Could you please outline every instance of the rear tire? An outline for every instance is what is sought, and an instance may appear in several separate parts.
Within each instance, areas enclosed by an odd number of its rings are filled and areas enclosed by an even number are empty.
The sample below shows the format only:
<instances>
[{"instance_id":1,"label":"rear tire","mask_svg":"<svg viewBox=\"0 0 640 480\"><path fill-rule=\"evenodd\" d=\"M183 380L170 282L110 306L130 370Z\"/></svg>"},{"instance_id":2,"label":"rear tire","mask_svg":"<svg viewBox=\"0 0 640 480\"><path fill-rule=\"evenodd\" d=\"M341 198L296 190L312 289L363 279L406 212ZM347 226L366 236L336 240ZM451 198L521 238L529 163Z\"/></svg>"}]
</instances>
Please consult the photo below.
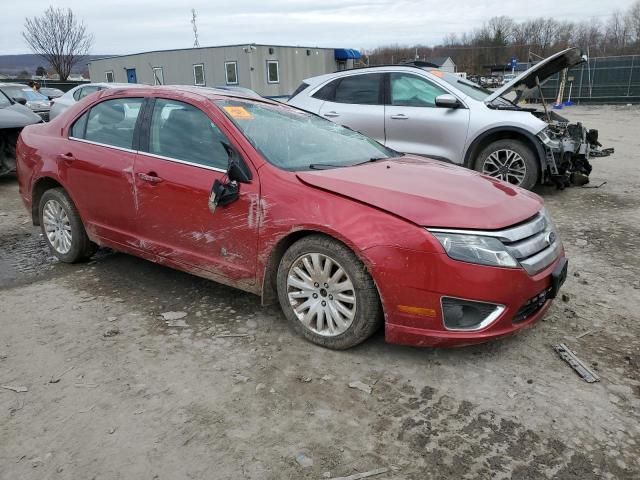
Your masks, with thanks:
<instances>
[{"instance_id":1,"label":"rear tire","mask_svg":"<svg viewBox=\"0 0 640 480\"><path fill-rule=\"evenodd\" d=\"M530 148L520 140L510 139L496 140L490 144L481 151L475 160L474 169L477 171L520 187L530 190L535 186L538 181L540 173L540 166L538 160Z\"/></svg>"},{"instance_id":2,"label":"rear tire","mask_svg":"<svg viewBox=\"0 0 640 480\"><path fill-rule=\"evenodd\" d=\"M63 188L54 188L44 192L39 202L39 219L43 235L54 255L61 261L67 263L73 263L90 258L97 250L97 245L89 240L80 217L76 208Z\"/></svg>"},{"instance_id":3,"label":"rear tire","mask_svg":"<svg viewBox=\"0 0 640 480\"><path fill-rule=\"evenodd\" d=\"M294 330L308 340L318 345L337 350L350 348L369 338L382 324L382 311L377 290L373 281L366 268L352 251L337 241L322 235L310 235L294 243L285 253L280 262L277 274L277 286L279 302L286 317Z\"/></svg>"}]
</instances>

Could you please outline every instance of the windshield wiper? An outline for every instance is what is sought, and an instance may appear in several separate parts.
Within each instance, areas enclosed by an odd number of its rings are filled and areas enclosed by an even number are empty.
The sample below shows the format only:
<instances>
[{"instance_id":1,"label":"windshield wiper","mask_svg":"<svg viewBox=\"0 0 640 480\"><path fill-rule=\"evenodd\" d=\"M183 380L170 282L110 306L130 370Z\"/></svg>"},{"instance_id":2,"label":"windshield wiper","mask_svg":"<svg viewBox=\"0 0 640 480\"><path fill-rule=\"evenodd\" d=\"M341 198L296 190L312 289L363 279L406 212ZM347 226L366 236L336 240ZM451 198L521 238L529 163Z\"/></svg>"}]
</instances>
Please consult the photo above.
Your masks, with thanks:
<instances>
[{"instance_id":1,"label":"windshield wiper","mask_svg":"<svg viewBox=\"0 0 640 480\"><path fill-rule=\"evenodd\" d=\"M322 170L334 168L341 168L346 167L351 165L328 164L320 163L309 164L309 169L316 170Z\"/></svg>"}]
</instances>

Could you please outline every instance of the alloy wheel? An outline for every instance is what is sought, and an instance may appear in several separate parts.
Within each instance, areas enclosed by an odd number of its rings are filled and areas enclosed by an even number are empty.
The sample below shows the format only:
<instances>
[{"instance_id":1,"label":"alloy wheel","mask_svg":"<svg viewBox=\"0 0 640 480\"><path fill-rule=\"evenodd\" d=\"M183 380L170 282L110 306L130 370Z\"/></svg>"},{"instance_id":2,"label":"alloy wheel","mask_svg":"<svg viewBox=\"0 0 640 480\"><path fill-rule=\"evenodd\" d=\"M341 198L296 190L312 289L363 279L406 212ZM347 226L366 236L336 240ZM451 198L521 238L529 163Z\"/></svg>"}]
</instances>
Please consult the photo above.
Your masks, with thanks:
<instances>
[{"instance_id":1,"label":"alloy wheel","mask_svg":"<svg viewBox=\"0 0 640 480\"><path fill-rule=\"evenodd\" d=\"M43 217L44 229L50 244L57 253L64 255L70 251L72 243L72 227L68 216L62 205L54 199L50 199L45 204L43 210Z\"/></svg>"},{"instance_id":2,"label":"alloy wheel","mask_svg":"<svg viewBox=\"0 0 640 480\"><path fill-rule=\"evenodd\" d=\"M493 177L510 183L515 185L519 185L524 181L527 171L525 162L521 155L514 150L506 149L502 149L493 151L485 160L483 166L483 173Z\"/></svg>"},{"instance_id":3,"label":"alloy wheel","mask_svg":"<svg viewBox=\"0 0 640 480\"><path fill-rule=\"evenodd\" d=\"M351 325L355 317L357 305L356 295L353 283L345 270L338 262L326 255L319 253L308 253L301 256L291 265L287 277L287 294L290 305L299 321L308 329L317 334L324 336L336 336L345 332Z\"/></svg>"}]
</instances>

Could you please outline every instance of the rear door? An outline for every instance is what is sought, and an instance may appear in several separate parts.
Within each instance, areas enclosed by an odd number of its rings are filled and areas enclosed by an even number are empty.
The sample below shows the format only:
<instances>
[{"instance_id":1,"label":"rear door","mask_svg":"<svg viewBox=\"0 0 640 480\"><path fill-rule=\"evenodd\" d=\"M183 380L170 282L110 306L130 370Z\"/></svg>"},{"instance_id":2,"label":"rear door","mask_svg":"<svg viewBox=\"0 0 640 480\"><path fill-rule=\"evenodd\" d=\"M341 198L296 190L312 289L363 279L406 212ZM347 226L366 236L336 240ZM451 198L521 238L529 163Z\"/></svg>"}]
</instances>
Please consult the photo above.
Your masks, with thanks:
<instances>
[{"instance_id":1,"label":"rear door","mask_svg":"<svg viewBox=\"0 0 640 480\"><path fill-rule=\"evenodd\" d=\"M383 83L384 73L363 73L362 74L350 75L334 80L322 89L325 100L319 112L321 116L371 137L382 143L385 139L384 120L385 108L383 98Z\"/></svg>"},{"instance_id":2,"label":"rear door","mask_svg":"<svg viewBox=\"0 0 640 480\"><path fill-rule=\"evenodd\" d=\"M226 207L217 207L213 213L208 208L209 195L215 180L222 180L227 169L228 155L222 143L234 144L216 122L196 104L165 98L156 98L150 102L145 119L146 127L134 168L138 210L139 214L137 223L138 247L162 257L207 271L219 278L247 284L255 283L259 197L259 181L256 173L252 183L240 185L240 198Z\"/></svg>"},{"instance_id":3,"label":"rear door","mask_svg":"<svg viewBox=\"0 0 640 480\"><path fill-rule=\"evenodd\" d=\"M435 100L437 96L450 93L445 89L421 76L408 72L394 72L389 74L389 105L386 106L385 115L386 146L402 152L424 155L434 158L461 164L469 121L469 110L463 107L457 108L436 107Z\"/></svg>"},{"instance_id":4,"label":"rear door","mask_svg":"<svg viewBox=\"0 0 640 480\"><path fill-rule=\"evenodd\" d=\"M122 243L131 242L137 214L134 194L133 169L136 152L136 135L143 98L116 98L103 101L93 106L75 121L69 131L69 137L60 147L58 161L59 174L65 181L76 204L81 212L88 228L92 228L97 235Z\"/></svg>"}]
</instances>

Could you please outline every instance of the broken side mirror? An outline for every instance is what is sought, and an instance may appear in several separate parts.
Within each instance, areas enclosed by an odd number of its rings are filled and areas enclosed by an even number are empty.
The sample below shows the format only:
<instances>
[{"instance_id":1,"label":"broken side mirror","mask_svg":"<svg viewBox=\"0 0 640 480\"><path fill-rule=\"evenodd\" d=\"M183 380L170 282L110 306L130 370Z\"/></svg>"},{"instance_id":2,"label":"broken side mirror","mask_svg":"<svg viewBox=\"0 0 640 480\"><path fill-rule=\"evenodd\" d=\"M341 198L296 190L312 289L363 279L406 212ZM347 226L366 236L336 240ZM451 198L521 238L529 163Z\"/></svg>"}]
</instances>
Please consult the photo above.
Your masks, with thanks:
<instances>
[{"instance_id":1,"label":"broken side mirror","mask_svg":"<svg viewBox=\"0 0 640 480\"><path fill-rule=\"evenodd\" d=\"M241 183L250 183L252 177L252 173L240 156L238 152L230 145L222 141L222 143L228 155L228 161L227 176L230 181L235 181Z\"/></svg>"},{"instance_id":2,"label":"broken side mirror","mask_svg":"<svg viewBox=\"0 0 640 480\"><path fill-rule=\"evenodd\" d=\"M228 166L226 175L221 179L216 179L212 188L209 199L209 209L213 214L218 206L225 206L231 204L239 198L240 188L240 183L248 183L252 180L252 175L250 170L235 149L223 141L222 143L228 155Z\"/></svg>"}]
</instances>

